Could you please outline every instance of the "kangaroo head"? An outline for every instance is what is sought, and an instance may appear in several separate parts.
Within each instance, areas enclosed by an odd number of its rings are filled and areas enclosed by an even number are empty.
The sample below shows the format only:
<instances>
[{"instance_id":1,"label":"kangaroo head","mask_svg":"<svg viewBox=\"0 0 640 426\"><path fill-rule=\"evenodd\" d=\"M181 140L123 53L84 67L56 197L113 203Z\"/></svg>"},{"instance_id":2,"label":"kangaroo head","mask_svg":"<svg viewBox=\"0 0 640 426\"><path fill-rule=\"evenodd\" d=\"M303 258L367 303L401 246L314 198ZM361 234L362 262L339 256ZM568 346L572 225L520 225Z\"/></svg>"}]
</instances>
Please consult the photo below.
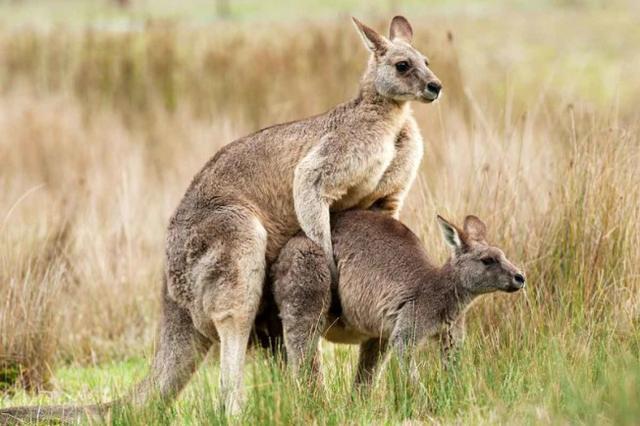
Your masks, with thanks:
<instances>
[{"instance_id":1,"label":"kangaroo head","mask_svg":"<svg viewBox=\"0 0 640 426\"><path fill-rule=\"evenodd\" d=\"M403 16L396 16L391 21L388 39L353 18L356 28L368 50L372 53L368 69L365 75L364 83L372 84L378 94L384 97L398 101L411 101L432 102L439 97L442 86L440 81L429 68L427 58L411 45L413 31L408 21Z\"/></svg>"},{"instance_id":2,"label":"kangaroo head","mask_svg":"<svg viewBox=\"0 0 640 426\"><path fill-rule=\"evenodd\" d=\"M503 251L497 247L489 245L486 240L486 225L476 216L470 215L465 218L464 225L462 230L438 215L438 220L446 242L452 249L453 255L450 261L451 266L455 269L461 285L468 290L475 294L479 294L491 292L498 290L510 292L515 292L525 286L525 278L523 273L507 259Z\"/></svg>"}]
</instances>

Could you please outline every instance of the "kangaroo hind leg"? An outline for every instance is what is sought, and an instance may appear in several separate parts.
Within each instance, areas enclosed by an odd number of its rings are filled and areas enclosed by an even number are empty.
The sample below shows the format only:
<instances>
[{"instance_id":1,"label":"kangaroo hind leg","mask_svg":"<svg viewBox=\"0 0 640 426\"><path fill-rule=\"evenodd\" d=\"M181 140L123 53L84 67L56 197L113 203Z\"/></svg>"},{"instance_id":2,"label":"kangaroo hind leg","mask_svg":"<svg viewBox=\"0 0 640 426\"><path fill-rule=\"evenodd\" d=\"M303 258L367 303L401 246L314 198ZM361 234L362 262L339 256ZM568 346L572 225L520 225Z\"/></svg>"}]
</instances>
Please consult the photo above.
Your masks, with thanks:
<instances>
[{"instance_id":1,"label":"kangaroo hind leg","mask_svg":"<svg viewBox=\"0 0 640 426\"><path fill-rule=\"evenodd\" d=\"M299 374L302 368L321 381L320 365L317 348L319 338L326 325L326 320L331 301L331 275L324 254L320 247L307 238L300 235L290 240L282 250L277 261L271 270L274 294L282 322L288 363L295 374Z\"/></svg>"},{"instance_id":2,"label":"kangaroo hind leg","mask_svg":"<svg viewBox=\"0 0 640 426\"><path fill-rule=\"evenodd\" d=\"M354 385L355 389L365 388L371 385L378 367L385 354L387 346L387 341L380 338L373 338L360 345L360 352L358 365Z\"/></svg>"},{"instance_id":3,"label":"kangaroo hind leg","mask_svg":"<svg viewBox=\"0 0 640 426\"><path fill-rule=\"evenodd\" d=\"M202 288L202 306L206 314L213 322L220 340L220 386L223 408L232 414L236 414L240 411L243 400L243 371L248 343L258 310L265 281L265 258L267 243L267 232L259 220L247 209L235 206L217 212L211 223L205 230L210 239L209 252L201 259L198 287Z\"/></svg>"}]
</instances>

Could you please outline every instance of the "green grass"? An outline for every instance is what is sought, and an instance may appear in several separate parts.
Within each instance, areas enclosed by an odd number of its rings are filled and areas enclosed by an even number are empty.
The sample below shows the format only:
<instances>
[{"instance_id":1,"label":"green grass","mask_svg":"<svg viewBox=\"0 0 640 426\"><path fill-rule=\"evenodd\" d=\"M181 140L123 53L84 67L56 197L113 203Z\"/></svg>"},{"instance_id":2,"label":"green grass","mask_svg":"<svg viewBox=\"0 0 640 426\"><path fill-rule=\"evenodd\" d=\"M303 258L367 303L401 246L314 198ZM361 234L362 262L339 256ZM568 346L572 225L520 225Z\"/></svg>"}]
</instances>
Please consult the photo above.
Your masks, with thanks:
<instances>
[{"instance_id":1,"label":"green grass","mask_svg":"<svg viewBox=\"0 0 640 426\"><path fill-rule=\"evenodd\" d=\"M173 406L156 403L137 411L126 407L115 412L108 424L292 424L392 424L406 420L428 421L432 418L444 423L485 424L553 424L566 423L634 425L640 415L640 340L637 333L622 339L603 329L601 335L589 335L578 330L567 330L563 335L544 330L505 337L498 329L483 337L478 326L474 328L459 358L456 369L446 372L441 369L434 347L426 347L417 355L421 377L420 386L414 387L391 365L384 369L369 397L352 392L351 383L357 353L352 347L325 345L323 371L326 385L319 389L292 379L278 362L261 352L253 354L247 366L247 405L241 417L227 418L217 406L217 363L210 358ZM56 388L65 389L66 393L34 398L24 394L15 395L11 404L94 402L120 395L145 373L146 360L137 358L121 362L90 367L70 366L56 370ZM507 341L493 346L495 339Z\"/></svg>"}]
</instances>

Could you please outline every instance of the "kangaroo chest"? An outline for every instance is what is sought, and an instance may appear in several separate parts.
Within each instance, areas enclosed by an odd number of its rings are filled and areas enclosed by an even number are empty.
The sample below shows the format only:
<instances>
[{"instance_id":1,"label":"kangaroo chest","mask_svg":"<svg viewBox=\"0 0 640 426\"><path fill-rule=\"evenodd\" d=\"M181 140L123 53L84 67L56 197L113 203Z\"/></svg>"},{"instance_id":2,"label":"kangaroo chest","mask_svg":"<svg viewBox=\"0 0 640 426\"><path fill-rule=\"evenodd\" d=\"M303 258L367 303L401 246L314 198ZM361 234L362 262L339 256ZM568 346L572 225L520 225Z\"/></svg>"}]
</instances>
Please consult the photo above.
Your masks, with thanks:
<instances>
[{"instance_id":1,"label":"kangaroo chest","mask_svg":"<svg viewBox=\"0 0 640 426\"><path fill-rule=\"evenodd\" d=\"M333 204L333 210L343 210L355 207L376 190L395 155L395 148L394 143L395 137L395 133L391 133L382 140L376 156L374 156L368 165L362 179L354 183L340 199Z\"/></svg>"}]
</instances>

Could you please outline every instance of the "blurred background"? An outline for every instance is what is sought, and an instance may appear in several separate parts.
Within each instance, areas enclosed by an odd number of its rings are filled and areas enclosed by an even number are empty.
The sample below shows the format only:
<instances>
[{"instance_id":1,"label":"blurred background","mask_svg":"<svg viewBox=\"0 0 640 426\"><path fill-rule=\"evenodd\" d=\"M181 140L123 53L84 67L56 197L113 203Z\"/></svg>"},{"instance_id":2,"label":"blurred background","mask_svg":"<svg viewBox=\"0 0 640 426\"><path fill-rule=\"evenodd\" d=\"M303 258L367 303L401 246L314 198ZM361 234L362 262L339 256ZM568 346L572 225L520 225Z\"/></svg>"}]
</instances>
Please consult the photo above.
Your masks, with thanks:
<instances>
[{"instance_id":1,"label":"blurred background","mask_svg":"<svg viewBox=\"0 0 640 426\"><path fill-rule=\"evenodd\" d=\"M530 288L524 296L497 296L473 309L467 357L478 361L513 357L522 360L517 370L477 371L459 398L463 402L482 394L487 405L507 399L542 408L566 420L598 415L617 423L636 419L640 409L625 396L639 394L640 240L639 110L640 92L640 2L631 0L542 0L538 1L386 0L284 0L0 0L0 391L3 405L30 400L23 390L41 391L58 401L78 397L58 391L73 388L74 369L131 361L143 372L155 339L166 222L193 176L222 145L262 127L320 113L353 96L368 56L349 19L355 16L385 35L392 15L404 14L413 25L416 47L426 54L444 86L444 96L437 104L413 106L425 140L425 159L402 216L439 262L448 256L434 222L436 212L457 221L474 212L488 223L491 239L527 271ZM548 380L566 375L569 388L547 386ZM516 388L500 387L507 376ZM435 415L455 415L444 409Z\"/></svg>"}]
</instances>

